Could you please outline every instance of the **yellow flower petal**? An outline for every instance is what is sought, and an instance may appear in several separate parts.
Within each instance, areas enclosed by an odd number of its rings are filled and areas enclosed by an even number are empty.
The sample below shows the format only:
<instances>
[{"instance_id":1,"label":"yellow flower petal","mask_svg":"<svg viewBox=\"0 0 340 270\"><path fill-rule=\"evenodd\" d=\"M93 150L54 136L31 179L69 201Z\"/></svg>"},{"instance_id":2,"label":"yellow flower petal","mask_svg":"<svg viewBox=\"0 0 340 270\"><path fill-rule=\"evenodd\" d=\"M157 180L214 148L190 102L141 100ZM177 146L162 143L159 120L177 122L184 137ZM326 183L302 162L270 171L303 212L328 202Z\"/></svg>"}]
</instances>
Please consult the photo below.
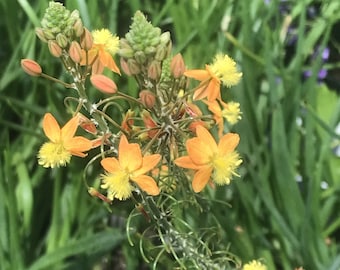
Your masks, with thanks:
<instances>
[{"instance_id":1,"label":"yellow flower petal","mask_svg":"<svg viewBox=\"0 0 340 270\"><path fill-rule=\"evenodd\" d=\"M61 133L60 135L60 127L53 115L49 113L46 113L43 120L43 129L45 134L51 142L56 142L60 140Z\"/></svg>"}]
</instances>

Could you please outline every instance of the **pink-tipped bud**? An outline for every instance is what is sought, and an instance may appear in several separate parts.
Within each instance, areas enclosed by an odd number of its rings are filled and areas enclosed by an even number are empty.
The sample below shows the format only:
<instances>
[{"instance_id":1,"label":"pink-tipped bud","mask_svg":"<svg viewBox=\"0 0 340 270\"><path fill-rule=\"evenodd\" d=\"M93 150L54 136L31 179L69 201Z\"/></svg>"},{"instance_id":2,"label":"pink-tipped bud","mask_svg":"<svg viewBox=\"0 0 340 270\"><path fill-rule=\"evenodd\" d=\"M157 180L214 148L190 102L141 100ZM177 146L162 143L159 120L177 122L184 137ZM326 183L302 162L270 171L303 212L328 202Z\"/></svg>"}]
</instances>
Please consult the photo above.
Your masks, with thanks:
<instances>
[{"instance_id":1,"label":"pink-tipped bud","mask_svg":"<svg viewBox=\"0 0 340 270\"><path fill-rule=\"evenodd\" d=\"M120 60L120 64L121 68L126 75L131 76L131 73L129 69L128 64L126 60L123 60L125 59L121 57Z\"/></svg>"},{"instance_id":2,"label":"pink-tipped bud","mask_svg":"<svg viewBox=\"0 0 340 270\"><path fill-rule=\"evenodd\" d=\"M21 62L21 66L24 71L29 75L32 76L36 76L36 77L41 75L42 71L42 69L40 65L36 62L30 59L22 59Z\"/></svg>"},{"instance_id":3,"label":"pink-tipped bud","mask_svg":"<svg viewBox=\"0 0 340 270\"><path fill-rule=\"evenodd\" d=\"M139 64L133 59L128 59L127 63L128 67L129 70L131 75L138 75L141 71Z\"/></svg>"},{"instance_id":4,"label":"pink-tipped bud","mask_svg":"<svg viewBox=\"0 0 340 270\"><path fill-rule=\"evenodd\" d=\"M171 73L174 78L178 78L182 76L185 70L185 64L182 55L178 53L172 59L170 66Z\"/></svg>"},{"instance_id":5,"label":"pink-tipped bud","mask_svg":"<svg viewBox=\"0 0 340 270\"><path fill-rule=\"evenodd\" d=\"M156 99L154 94L151 91L147 90L142 90L139 94L140 100L145 107L149 109L153 108L155 104Z\"/></svg>"},{"instance_id":6,"label":"pink-tipped bud","mask_svg":"<svg viewBox=\"0 0 340 270\"><path fill-rule=\"evenodd\" d=\"M81 19L79 17L75 22L73 26L74 31L76 36L79 37L83 34L84 30L84 27Z\"/></svg>"},{"instance_id":7,"label":"pink-tipped bud","mask_svg":"<svg viewBox=\"0 0 340 270\"><path fill-rule=\"evenodd\" d=\"M96 126L93 121L92 121L82 114L80 113L78 113L79 125L81 128L90 133L95 135L97 134L97 130Z\"/></svg>"},{"instance_id":8,"label":"pink-tipped bud","mask_svg":"<svg viewBox=\"0 0 340 270\"><path fill-rule=\"evenodd\" d=\"M88 192L92 197L96 197L107 203L111 204L112 202L112 200L111 200L102 194L94 188L93 187L89 187L88 190Z\"/></svg>"},{"instance_id":9,"label":"pink-tipped bud","mask_svg":"<svg viewBox=\"0 0 340 270\"><path fill-rule=\"evenodd\" d=\"M104 93L111 94L113 94L117 92L117 87L114 81L108 77L104 75L100 74L95 74L91 76L90 80L93 86L99 90Z\"/></svg>"},{"instance_id":10,"label":"pink-tipped bud","mask_svg":"<svg viewBox=\"0 0 340 270\"><path fill-rule=\"evenodd\" d=\"M35 30L35 32L38 38L42 41L46 43L47 43L47 39L45 38L44 33L42 29L43 28L38 28L38 26Z\"/></svg>"},{"instance_id":11,"label":"pink-tipped bud","mask_svg":"<svg viewBox=\"0 0 340 270\"><path fill-rule=\"evenodd\" d=\"M155 60L156 61L152 61L148 68L148 76L149 78L154 80L157 81L160 79L161 73L161 66L160 62Z\"/></svg>"},{"instance_id":12,"label":"pink-tipped bud","mask_svg":"<svg viewBox=\"0 0 340 270\"><path fill-rule=\"evenodd\" d=\"M69 54L72 60L76 63L80 63L82 58L81 49L81 48L78 42L76 41L72 41L69 50Z\"/></svg>"},{"instance_id":13,"label":"pink-tipped bud","mask_svg":"<svg viewBox=\"0 0 340 270\"><path fill-rule=\"evenodd\" d=\"M51 54L55 57L59 58L62 54L62 48L58 45L56 41L52 40L49 40L48 43L48 47Z\"/></svg>"},{"instance_id":14,"label":"pink-tipped bud","mask_svg":"<svg viewBox=\"0 0 340 270\"><path fill-rule=\"evenodd\" d=\"M83 49L87 51L91 49L93 45L93 38L91 32L85 27L84 26L84 30L81 36L80 44Z\"/></svg>"}]
</instances>

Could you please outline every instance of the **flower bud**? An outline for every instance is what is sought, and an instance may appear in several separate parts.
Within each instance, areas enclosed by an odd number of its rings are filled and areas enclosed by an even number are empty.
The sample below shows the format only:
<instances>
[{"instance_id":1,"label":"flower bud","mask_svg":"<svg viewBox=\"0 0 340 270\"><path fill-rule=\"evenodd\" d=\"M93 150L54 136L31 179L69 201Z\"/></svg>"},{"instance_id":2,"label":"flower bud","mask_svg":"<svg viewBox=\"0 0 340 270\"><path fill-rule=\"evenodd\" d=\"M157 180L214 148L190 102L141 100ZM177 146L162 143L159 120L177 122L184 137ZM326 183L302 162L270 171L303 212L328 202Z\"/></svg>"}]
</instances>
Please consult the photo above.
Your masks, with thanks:
<instances>
[{"instance_id":1,"label":"flower bud","mask_svg":"<svg viewBox=\"0 0 340 270\"><path fill-rule=\"evenodd\" d=\"M170 42L171 42L170 32L167 31L167 32L162 33L160 36L160 44L164 45L165 46Z\"/></svg>"},{"instance_id":2,"label":"flower bud","mask_svg":"<svg viewBox=\"0 0 340 270\"><path fill-rule=\"evenodd\" d=\"M93 45L93 38L91 32L85 27L84 26L84 30L82 35L81 36L80 44L83 49L87 51L91 49Z\"/></svg>"},{"instance_id":3,"label":"flower bud","mask_svg":"<svg viewBox=\"0 0 340 270\"><path fill-rule=\"evenodd\" d=\"M161 75L161 65L159 61L152 61L148 68L148 77L153 80L158 81Z\"/></svg>"},{"instance_id":4,"label":"flower bud","mask_svg":"<svg viewBox=\"0 0 340 270\"><path fill-rule=\"evenodd\" d=\"M135 75L139 74L141 70L140 71L140 67L138 63L133 59L129 59L127 62L127 64L131 74L134 75Z\"/></svg>"},{"instance_id":5,"label":"flower bud","mask_svg":"<svg viewBox=\"0 0 340 270\"><path fill-rule=\"evenodd\" d=\"M120 58L120 65L122 70L123 70L126 75L131 76L131 71L129 69L128 64L126 60L123 59L125 58Z\"/></svg>"},{"instance_id":6,"label":"flower bud","mask_svg":"<svg viewBox=\"0 0 340 270\"><path fill-rule=\"evenodd\" d=\"M166 46L160 45L159 47L158 45L155 55L155 59L159 61L162 61L167 57L168 53L168 48Z\"/></svg>"},{"instance_id":7,"label":"flower bud","mask_svg":"<svg viewBox=\"0 0 340 270\"><path fill-rule=\"evenodd\" d=\"M81 52L81 48L78 42L76 41L72 41L69 50L69 54L72 60L76 63L80 63L81 61L82 56Z\"/></svg>"},{"instance_id":8,"label":"flower bud","mask_svg":"<svg viewBox=\"0 0 340 270\"><path fill-rule=\"evenodd\" d=\"M136 53L135 51L134 57L138 64L144 64L146 61L146 56L143 51L137 51Z\"/></svg>"},{"instance_id":9,"label":"flower bud","mask_svg":"<svg viewBox=\"0 0 340 270\"><path fill-rule=\"evenodd\" d=\"M185 66L184 61L182 55L178 53L172 59L170 66L171 73L174 78L178 78L182 76L185 70Z\"/></svg>"},{"instance_id":10,"label":"flower bud","mask_svg":"<svg viewBox=\"0 0 340 270\"><path fill-rule=\"evenodd\" d=\"M134 52L132 48L122 48L120 49L119 49L118 53L121 57L128 58L132 58L134 54Z\"/></svg>"},{"instance_id":11,"label":"flower bud","mask_svg":"<svg viewBox=\"0 0 340 270\"><path fill-rule=\"evenodd\" d=\"M78 115L79 126L87 132L88 132L95 135L97 134L97 130L96 126L92 121L82 114L80 113L76 114Z\"/></svg>"},{"instance_id":12,"label":"flower bud","mask_svg":"<svg viewBox=\"0 0 340 270\"><path fill-rule=\"evenodd\" d=\"M113 201L109 199L94 188L93 187L89 187L88 189L88 193L93 197L96 197L107 203L111 204L112 202Z\"/></svg>"},{"instance_id":13,"label":"flower bud","mask_svg":"<svg viewBox=\"0 0 340 270\"><path fill-rule=\"evenodd\" d=\"M113 94L117 92L117 87L114 81L112 80L108 77L104 75L100 74L95 74L91 76L90 80L93 86L104 93Z\"/></svg>"},{"instance_id":14,"label":"flower bud","mask_svg":"<svg viewBox=\"0 0 340 270\"><path fill-rule=\"evenodd\" d=\"M76 37L78 37L82 36L82 35L84 31L84 27L81 19L79 17L75 22L73 26L74 34L75 32Z\"/></svg>"},{"instance_id":15,"label":"flower bud","mask_svg":"<svg viewBox=\"0 0 340 270\"><path fill-rule=\"evenodd\" d=\"M58 44L61 48L66 48L68 44L68 40L66 36L63 34L59 33L58 35L57 33L56 40Z\"/></svg>"},{"instance_id":16,"label":"flower bud","mask_svg":"<svg viewBox=\"0 0 340 270\"><path fill-rule=\"evenodd\" d=\"M148 132L147 133L150 138L152 138L156 136L158 132L159 128L156 122L152 119L151 115L148 111L144 110L141 114L145 126L148 130Z\"/></svg>"},{"instance_id":17,"label":"flower bud","mask_svg":"<svg viewBox=\"0 0 340 270\"><path fill-rule=\"evenodd\" d=\"M40 76L42 72L42 68L41 67L38 63L33 60L29 59L22 59L21 62L21 66L24 71L29 75L32 76Z\"/></svg>"},{"instance_id":18,"label":"flower bud","mask_svg":"<svg viewBox=\"0 0 340 270\"><path fill-rule=\"evenodd\" d=\"M35 32L38 38L42 41L46 43L47 43L47 39L45 38L44 33L42 28L38 28L38 26L35 30Z\"/></svg>"},{"instance_id":19,"label":"flower bud","mask_svg":"<svg viewBox=\"0 0 340 270\"><path fill-rule=\"evenodd\" d=\"M154 94L151 91L147 90L142 90L139 94L140 100L145 107L149 109L153 108L155 104L156 99Z\"/></svg>"},{"instance_id":20,"label":"flower bud","mask_svg":"<svg viewBox=\"0 0 340 270\"><path fill-rule=\"evenodd\" d=\"M62 48L58 45L56 41L52 40L49 40L48 43L48 47L51 54L55 57L59 58L62 54Z\"/></svg>"},{"instance_id":21,"label":"flower bud","mask_svg":"<svg viewBox=\"0 0 340 270\"><path fill-rule=\"evenodd\" d=\"M43 34L46 39L49 40L53 40L55 39L55 35L54 34L51 30L47 29L42 29Z\"/></svg>"}]
</instances>

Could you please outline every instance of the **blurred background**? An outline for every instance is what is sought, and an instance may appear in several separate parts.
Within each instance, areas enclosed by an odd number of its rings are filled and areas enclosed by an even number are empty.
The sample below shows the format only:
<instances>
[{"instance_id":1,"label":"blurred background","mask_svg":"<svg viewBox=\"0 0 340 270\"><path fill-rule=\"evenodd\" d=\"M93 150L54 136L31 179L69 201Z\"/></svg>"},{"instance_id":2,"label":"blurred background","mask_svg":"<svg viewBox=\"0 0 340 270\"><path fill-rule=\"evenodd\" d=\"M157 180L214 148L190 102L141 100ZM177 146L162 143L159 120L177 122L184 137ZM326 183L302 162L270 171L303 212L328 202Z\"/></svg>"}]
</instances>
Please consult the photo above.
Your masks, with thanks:
<instances>
[{"instance_id":1,"label":"blurred background","mask_svg":"<svg viewBox=\"0 0 340 270\"><path fill-rule=\"evenodd\" d=\"M171 32L174 53L181 52L188 68L200 68L209 63L217 52L223 52L234 58L243 74L242 82L231 90L224 89L223 95L241 103L242 119L233 129L241 135L240 151L243 161L240 171L241 176L229 186L219 188L213 193L205 191L211 200L202 218L195 215L191 217L198 227L206 225L212 219L217 226L216 234L220 243L244 262L259 258L271 269L340 269L340 4L338 0L313 1L245 0L189 0L185 1L171 0L163 1L141 0L107 0L95 1L63 1L68 10L78 9L85 26L91 30L106 27L122 38L129 29L131 18L137 10L141 10L154 25ZM43 79L30 77L21 70L20 63L21 58L30 58L40 63L45 73L67 81L67 77L58 60L50 55L47 47L35 35L34 29L39 26L48 4L46 0L14 1L0 0L0 30L2 34L0 54L0 269L152 269L152 264L145 261L137 242L131 247L125 232L127 217L134 208L133 202L114 202L110 212L104 204L89 196L82 180L86 160L74 158L68 167L50 170L38 166L36 155L45 138L41 128L41 120L45 112L52 112L62 124L69 118L62 101L70 90ZM117 83L122 88L134 89L133 83L122 76ZM156 269L173 269L168 257ZM138 239L142 222L134 224L133 238ZM100 170L95 168L86 177L95 181ZM231 206L213 202L223 201Z\"/></svg>"}]
</instances>

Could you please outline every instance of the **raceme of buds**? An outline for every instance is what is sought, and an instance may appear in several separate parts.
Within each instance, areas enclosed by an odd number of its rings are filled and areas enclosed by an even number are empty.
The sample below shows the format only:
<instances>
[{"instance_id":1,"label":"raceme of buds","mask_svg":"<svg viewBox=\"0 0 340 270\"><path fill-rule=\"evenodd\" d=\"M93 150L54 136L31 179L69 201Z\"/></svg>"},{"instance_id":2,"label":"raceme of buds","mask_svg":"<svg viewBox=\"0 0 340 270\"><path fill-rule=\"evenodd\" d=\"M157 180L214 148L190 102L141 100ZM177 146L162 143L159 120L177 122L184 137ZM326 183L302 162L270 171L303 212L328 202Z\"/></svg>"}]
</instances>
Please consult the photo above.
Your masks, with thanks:
<instances>
[{"instance_id":1,"label":"raceme of buds","mask_svg":"<svg viewBox=\"0 0 340 270\"><path fill-rule=\"evenodd\" d=\"M21 66L24 71L29 75L32 76L40 76L42 72L42 68L41 67L38 63L33 60L29 59L22 59L21 62Z\"/></svg>"},{"instance_id":2,"label":"raceme of buds","mask_svg":"<svg viewBox=\"0 0 340 270\"><path fill-rule=\"evenodd\" d=\"M104 93L111 94L113 94L117 92L117 87L114 81L108 77L104 75L100 74L95 74L91 76L90 80L93 86L99 90Z\"/></svg>"}]
</instances>

